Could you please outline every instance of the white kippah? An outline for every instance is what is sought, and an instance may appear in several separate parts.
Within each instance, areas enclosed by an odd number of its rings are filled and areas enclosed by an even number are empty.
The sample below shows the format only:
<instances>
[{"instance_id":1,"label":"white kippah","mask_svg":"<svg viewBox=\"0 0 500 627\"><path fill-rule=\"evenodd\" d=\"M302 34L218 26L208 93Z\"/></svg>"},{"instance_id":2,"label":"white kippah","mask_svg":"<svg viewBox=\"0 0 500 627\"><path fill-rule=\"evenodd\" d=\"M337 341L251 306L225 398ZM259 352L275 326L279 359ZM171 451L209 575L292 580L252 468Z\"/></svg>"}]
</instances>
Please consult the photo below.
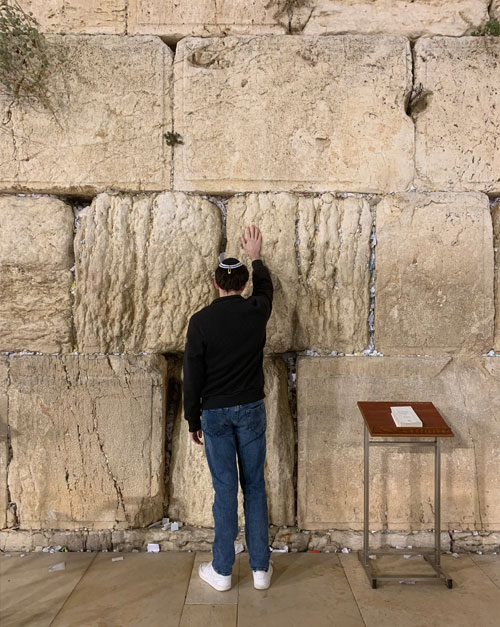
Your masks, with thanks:
<instances>
[{"instance_id":1,"label":"white kippah","mask_svg":"<svg viewBox=\"0 0 500 627\"><path fill-rule=\"evenodd\" d=\"M243 266L243 262L237 261L237 263L230 264L226 264L222 262L226 257L226 253L224 252L219 255L219 267L223 268L228 270L228 274L230 274L232 269L234 269Z\"/></svg>"}]
</instances>

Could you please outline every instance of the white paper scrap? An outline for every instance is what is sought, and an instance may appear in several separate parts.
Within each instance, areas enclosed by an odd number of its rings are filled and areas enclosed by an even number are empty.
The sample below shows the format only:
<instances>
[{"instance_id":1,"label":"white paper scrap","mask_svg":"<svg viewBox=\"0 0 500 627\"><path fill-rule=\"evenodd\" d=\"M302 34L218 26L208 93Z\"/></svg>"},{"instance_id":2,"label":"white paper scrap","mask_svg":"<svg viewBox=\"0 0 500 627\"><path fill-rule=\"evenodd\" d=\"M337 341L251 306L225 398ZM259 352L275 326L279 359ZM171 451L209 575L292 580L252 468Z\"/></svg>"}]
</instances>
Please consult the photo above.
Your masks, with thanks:
<instances>
[{"instance_id":1,"label":"white paper scrap","mask_svg":"<svg viewBox=\"0 0 500 627\"><path fill-rule=\"evenodd\" d=\"M160 548L159 544L155 543L148 543L147 546L147 552L157 553L160 552Z\"/></svg>"},{"instance_id":2,"label":"white paper scrap","mask_svg":"<svg viewBox=\"0 0 500 627\"><path fill-rule=\"evenodd\" d=\"M113 557L112 560L113 562L118 561L122 561L124 559L123 556L119 556L121 557Z\"/></svg>"},{"instance_id":3,"label":"white paper scrap","mask_svg":"<svg viewBox=\"0 0 500 627\"><path fill-rule=\"evenodd\" d=\"M65 570L65 562L62 562L58 563L49 567L48 571L50 572L59 571Z\"/></svg>"}]
</instances>

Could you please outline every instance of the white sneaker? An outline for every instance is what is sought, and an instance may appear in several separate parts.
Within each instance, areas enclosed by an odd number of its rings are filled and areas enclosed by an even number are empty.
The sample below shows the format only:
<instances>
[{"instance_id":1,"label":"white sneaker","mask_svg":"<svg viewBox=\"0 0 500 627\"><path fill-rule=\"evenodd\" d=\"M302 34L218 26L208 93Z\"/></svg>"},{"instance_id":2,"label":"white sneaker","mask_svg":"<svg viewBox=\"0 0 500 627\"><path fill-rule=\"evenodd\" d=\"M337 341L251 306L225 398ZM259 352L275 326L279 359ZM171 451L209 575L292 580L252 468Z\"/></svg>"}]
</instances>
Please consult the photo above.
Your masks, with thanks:
<instances>
[{"instance_id":1,"label":"white sneaker","mask_svg":"<svg viewBox=\"0 0 500 627\"><path fill-rule=\"evenodd\" d=\"M212 562L202 562L199 567L199 574L200 578L217 590L220 591L226 591L231 589L232 581L232 575L224 576L217 573L213 570Z\"/></svg>"},{"instance_id":2,"label":"white sneaker","mask_svg":"<svg viewBox=\"0 0 500 627\"><path fill-rule=\"evenodd\" d=\"M257 570L259 571L253 571L254 586L256 589L263 590L268 589L270 585L273 571L272 563L270 561L269 566L267 571Z\"/></svg>"}]
</instances>

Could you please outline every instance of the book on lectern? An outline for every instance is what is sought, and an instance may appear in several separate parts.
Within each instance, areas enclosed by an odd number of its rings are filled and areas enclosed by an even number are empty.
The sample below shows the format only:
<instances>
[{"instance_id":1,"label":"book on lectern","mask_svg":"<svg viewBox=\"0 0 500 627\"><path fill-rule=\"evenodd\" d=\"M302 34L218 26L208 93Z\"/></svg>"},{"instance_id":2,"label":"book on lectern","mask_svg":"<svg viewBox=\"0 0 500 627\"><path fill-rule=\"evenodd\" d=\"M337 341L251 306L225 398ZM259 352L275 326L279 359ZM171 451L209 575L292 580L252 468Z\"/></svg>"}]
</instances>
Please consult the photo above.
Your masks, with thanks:
<instances>
[{"instance_id":1,"label":"book on lectern","mask_svg":"<svg viewBox=\"0 0 500 627\"><path fill-rule=\"evenodd\" d=\"M418 416L411 406L393 406L395 407L390 407L393 420L397 427L422 427L423 423Z\"/></svg>"}]
</instances>

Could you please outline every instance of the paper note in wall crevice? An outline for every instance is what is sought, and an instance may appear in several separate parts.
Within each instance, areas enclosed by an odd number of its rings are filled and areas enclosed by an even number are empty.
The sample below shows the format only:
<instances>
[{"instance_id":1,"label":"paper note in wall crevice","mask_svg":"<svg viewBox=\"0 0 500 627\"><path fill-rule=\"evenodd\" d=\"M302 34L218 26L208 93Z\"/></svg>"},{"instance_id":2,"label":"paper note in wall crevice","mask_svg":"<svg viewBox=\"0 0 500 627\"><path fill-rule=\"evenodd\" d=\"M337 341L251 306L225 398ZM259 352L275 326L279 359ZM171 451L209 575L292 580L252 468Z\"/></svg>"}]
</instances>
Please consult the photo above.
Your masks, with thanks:
<instances>
[{"instance_id":1,"label":"paper note in wall crevice","mask_svg":"<svg viewBox=\"0 0 500 627\"><path fill-rule=\"evenodd\" d=\"M411 406L393 406L395 407L390 407L393 420L397 427L422 427L423 423L418 416Z\"/></svg>"}]
</instances>

